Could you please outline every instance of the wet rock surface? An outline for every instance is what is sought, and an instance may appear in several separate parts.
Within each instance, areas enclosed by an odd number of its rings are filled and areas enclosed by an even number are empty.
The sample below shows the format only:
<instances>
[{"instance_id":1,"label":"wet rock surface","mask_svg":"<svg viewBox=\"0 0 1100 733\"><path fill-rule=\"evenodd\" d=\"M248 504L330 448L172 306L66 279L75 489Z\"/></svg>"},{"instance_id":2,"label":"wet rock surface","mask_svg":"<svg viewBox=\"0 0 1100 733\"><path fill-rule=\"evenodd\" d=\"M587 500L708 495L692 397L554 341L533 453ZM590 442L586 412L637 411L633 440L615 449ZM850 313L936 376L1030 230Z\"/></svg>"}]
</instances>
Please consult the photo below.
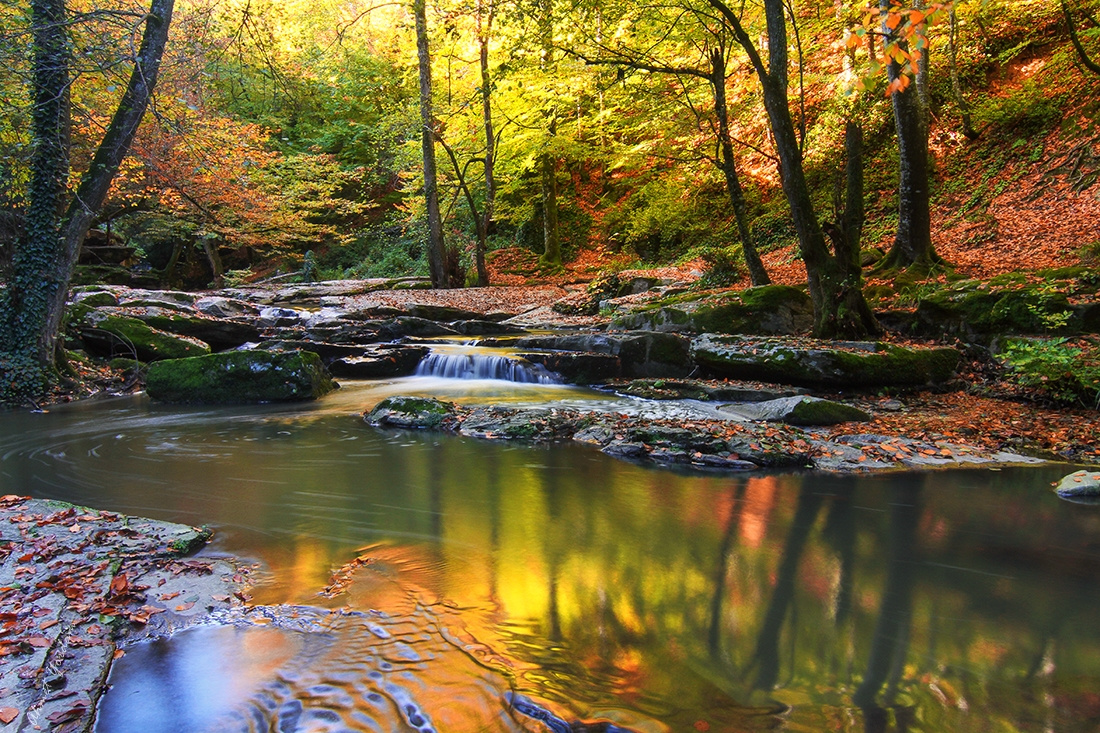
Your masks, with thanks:
<instances>
[{"instance_id":1,"label":"wet rock surface","mask_svg":"<svg viewBox=\"0 0 1100 733\"><path fill-rule=\"evenodd\" d=\"M1069 499L1086 498L1100 498L1100 471L1080 470L1063 477L1054 490L1060 497Z\"/></svg>"},{"instance_id":2,"label":"wet rock surface","mask_svg":"<svg viewBox=\"0 0 1100 733\"><path fill-rule=\"evenodd\" d=\"M88 731L111 662L125 653L119 648L125 641L184 628L208 617L211 612L241 604L248 568L229 558L186 556L206 543L211 534L202 529L23 497L0 496L0 680L0 732L9 733L37 730Z\"/></svg>"},{"instance_id":3,"label":"wet rock surface","mask_svg":"<svg viewBox=\"0 0 1100 733\"><path fill-rule=\"evenodd\" d=\"M468 407L430 398L391 396L365 415L367 422L379 427L410 427L434 429L484 439L545 442L570 440L596 447L609 455L633 461L710 470L744 470L805 468L842 472L1043 462L1037 459L1006 452L991 452L949 441L914 440L863 433L798 427L790 424L746 421L744 417L716 418L662 418L659 412L643 411L636 414L557 408Z\"/></svg>"}]
</instances>

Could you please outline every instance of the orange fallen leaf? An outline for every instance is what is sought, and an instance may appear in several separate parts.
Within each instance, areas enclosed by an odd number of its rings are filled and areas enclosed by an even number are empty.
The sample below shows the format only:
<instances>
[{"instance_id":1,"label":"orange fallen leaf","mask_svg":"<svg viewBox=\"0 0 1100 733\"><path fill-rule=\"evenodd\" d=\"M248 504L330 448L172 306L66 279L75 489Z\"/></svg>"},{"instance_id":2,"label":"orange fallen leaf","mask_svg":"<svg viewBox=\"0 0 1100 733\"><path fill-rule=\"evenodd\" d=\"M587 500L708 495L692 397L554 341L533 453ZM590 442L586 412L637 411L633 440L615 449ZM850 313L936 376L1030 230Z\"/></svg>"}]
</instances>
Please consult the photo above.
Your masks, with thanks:
<instances>
[{"instance_id":1,"label":"orange fallen leaf","mask_svg":"<svg viewBox=\"0 0 1100 733\"><path fill-rule=\"evenodd\" d=\"M175 611L186 611L191 609L196 604L193 602L186 602L175 607Z\"/></svg>"},{"instance_id":2,"label":"orange fallen leaf","mask_svg":"<svg viewBox=\"0 0 1100 733\"><path fill-rule=\"evenodd\" d=\"M17 708L11 707L0 707L0 723L5 724L11 723L18 716L20 712Z\"/></svg>"},{"instance_id":3,"label":"orange fallen leaf","mask_svg":"<svg viewBox=\"0 0 1100 733\"><path fill-rule=\"evenodd\" d=\"M37 636L27 638L25 641L32 646L38 648L44 648L50 645L50 640L45 637Z\"/></svg>"}]
</instances>

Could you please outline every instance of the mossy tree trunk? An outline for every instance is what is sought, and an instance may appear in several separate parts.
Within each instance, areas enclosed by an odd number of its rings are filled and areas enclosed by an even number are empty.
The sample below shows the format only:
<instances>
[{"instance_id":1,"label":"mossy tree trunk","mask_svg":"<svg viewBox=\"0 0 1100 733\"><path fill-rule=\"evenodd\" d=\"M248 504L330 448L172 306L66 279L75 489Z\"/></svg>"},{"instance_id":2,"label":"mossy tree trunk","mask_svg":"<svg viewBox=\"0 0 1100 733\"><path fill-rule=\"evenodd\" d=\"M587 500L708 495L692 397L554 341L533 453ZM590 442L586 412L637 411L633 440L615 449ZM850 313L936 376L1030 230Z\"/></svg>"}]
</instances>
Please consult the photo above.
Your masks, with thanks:
<instances>
[{"instance_id":1,"label":"mossy tree trunk","mask_svg":"<svg viewBox=\"0 0 1100 733\"><path fill-rule=\"evenodd\" d=\"M787 39L784 0L764 0L769 54L766 66L756 46L731 7L722 0L708 0L709 4L718 12L748 56L760 81L764 102L780 163L781 183L791 211L792 221L798 237L801 256L807 269L809 291L814 308L814 335L825 338L841 337L857 338L878 332L878 327L870 313L859 285L859 276L854 283L847 259L835 255L830 248L816 214L803 166L801 149L790 112L787 90Z\"/></svg>"},{"instance_id":2,"label":"mossy tree trunk","mask_svg":"<svg viewBox=\"0 0 1100 733\"><path fill-rule=\"evenodd\" d=\"M13 256L11 281L4 295L3 326L0 335L0 402L18 402L37 399L56 377L61 326L69 283L84 237L101 208L147 108L157 80L174 7L174 0L152 0L141 42L127 87L88 169L66 207L64 198L69 174L69 136L71 113L69 104L70 54L65 0L33 0L31 10L34 43L32 133L34 148L32 179L29 188L26 228Z\"/></svg>"},{"instance_id":3,"label":"mossy tree trunk","mask_svg":"<svg viewBox=\"0 0 1100 733\"><path fill-rule=\"evenodd\" d=\"M33 147L24 231L13 252L10 278L0 305L2 328L0 332L0 395L7 404L39 398L55 375L54 334L49 333L50 309L57 292L65 289L68 280L58 281L58 275L62 238L62 218L69 175L70 102L69 95L71 53L67 31L67 14L64 0L32 0L31 7L33 62L31 132Z\"/></svg>"}]
</instances>

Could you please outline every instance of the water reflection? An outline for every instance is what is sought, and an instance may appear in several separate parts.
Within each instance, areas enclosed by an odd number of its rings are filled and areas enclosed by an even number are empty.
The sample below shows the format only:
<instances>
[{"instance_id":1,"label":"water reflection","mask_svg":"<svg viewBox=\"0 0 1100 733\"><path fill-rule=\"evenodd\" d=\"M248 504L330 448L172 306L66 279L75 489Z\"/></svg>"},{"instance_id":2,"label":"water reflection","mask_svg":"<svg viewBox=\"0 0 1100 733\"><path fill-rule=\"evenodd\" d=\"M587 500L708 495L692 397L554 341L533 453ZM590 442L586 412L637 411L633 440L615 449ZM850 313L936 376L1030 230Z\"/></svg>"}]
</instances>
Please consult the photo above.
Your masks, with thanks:
<instances>
[{"instance_id":1,"label":"water reflection","mask_svg":"<svg viewBox=\"0 0 1100 733\"><path fill-rule=\"evenodd\" d=\"M1048 483L1066 471L1051 468L859 477L788 475L722 477L644 470L578 447L526 448L439 436L375 431L343 408L262 408L246 411L166 410L128 402L45 415L0 417L0 476L6 492L17 491L166 519L215 524L220 548L264 559L272 581L257 592L257 601L377 610L405 619L427 613L408 598L431 598L495 656L491 675L457 660L441 673L483 691L484 714L501 710L503 692L517 691L569 720L608 720L635 730L1028 730L1089 731L1100 726L1100 630L1097 626L1100 512L1053 498ZM375 558L379 575L333 600L318 597L334 569L361 554ZM367 659L376 641L349 625L339 647ZM264 663L238 653L241 683L264 677ZM225 637L215 643L233 651L243 642ZM130 696L111 692L124 708ZM184 656L164 664L189 666Z\"/></svg>"}]
</instances>

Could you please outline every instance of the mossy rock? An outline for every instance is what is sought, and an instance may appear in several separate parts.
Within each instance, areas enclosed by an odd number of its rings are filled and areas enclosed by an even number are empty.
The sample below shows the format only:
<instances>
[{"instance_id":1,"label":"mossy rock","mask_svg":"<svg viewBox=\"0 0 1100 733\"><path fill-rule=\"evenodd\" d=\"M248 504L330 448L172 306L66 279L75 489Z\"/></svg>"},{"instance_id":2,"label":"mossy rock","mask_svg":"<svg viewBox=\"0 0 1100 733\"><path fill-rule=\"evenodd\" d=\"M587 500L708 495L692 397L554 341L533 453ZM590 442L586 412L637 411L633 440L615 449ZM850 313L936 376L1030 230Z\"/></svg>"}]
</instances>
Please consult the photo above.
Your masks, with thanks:
<instances>
[{"instance_id":1,"label":"mossy rock","mask_svg":"<svg viewBox=\"0 0 1100 733\"><path fill-rule=\"evenodd\" d=\"M210 346L203 341L190 337L172 334L150 326L139 319L116 315L107 315L94 310L82 317L79 329L83 340L88 348L108 356L129 356L141 361L150 362L167 359L177 359L210 354Z\"/></svg>"},{"instance_id":2,"label":"mossy rock","mask_svg":"<svg viewBox=\"0 0 1100 733\"><path fill-rule=\"evenodd\" d=\"M431 398L398 395L387 398L365 414L365 420L374 426L420 429L438 429L442 427L447 418L454 414L454 404Z\"/></svg>"},{"instance_id":3,"label":"mossy rock","mask_svg":"<svg viewBox=\"0 0 1100 733\"><path fill-rule=\"evenodd\" d=\"M1083 326L1064 292L1055 289L1052 284L1027 284L1020 274L1012 273L994 278L987 283L973 280L963 281L926 295L918 304L917 317L923 331L935 335L947 334L968 337L996 334L1076 333L1081 331Z\"/></svg>"},{"instance_id":4,"label":"mossy rock","mask_svg":"<svg viewBox=\"0 0 1100 733\"><path fill-rule=\"evenodd\" d=\"M117 306L119 302L118 296L113 292L105 290L85 290L73 295L73 303L93 308L108 306Z\"/></svg>"},{"instance_id":5,"label":"mossy rock","mask_svg":"<svg viewBox=\"0 0 1100 733\"><path fill-rule=\"evenodd\" d=\"M798 288L784 285L767 285L715 296L688 298L682 296L658 302L641 311L616 318L612 327L640 330L669 331L690 331L702 333L777 335L803 333L812 326L812 303L808 295Z\"/></svg>"},{"instance_id":6,"label":"mossy rock","mask_svg":"<svg viewBox=\"0 0 1100 733\"><path fill-rule=\"evenodd\" d=\"M919 386L942 383L951 378L960 358L958 351L950 347L916 348L873 342L834 342L806 339L790 340L740 337L705 334L692 342L692 354L695 362L720 376L810 387L834 387L871 388L897 386Z\"/></svg>"},{"instance_id":7,"label":"mossy rock","mask_svg":"<svg viewBox=\"0 0 1100 733\"><path fill-rule=\"evenodd\" d=\"M182 359L160 361L150 365L146 379L146 388L151 398L164 402L202 404L231 404L306 400L318 398L335 388L335 384L325 369L318 355L308 351L274 352L259 350L242 350Z\"/></svg>"},{"instance_id":8,"label":"mossy rock","mask_svg":"<svg viewBox=\"0 0 1100 733\"><path fill-rule=\"evenodd\" d=\"M208 344L215 350L234 348L250 342L259 341L261 333L255 325L234 321L172 311L159 308L148 308L140 320L157 329L179 335L198 339Z\"/></svg>"}]
</instances>

